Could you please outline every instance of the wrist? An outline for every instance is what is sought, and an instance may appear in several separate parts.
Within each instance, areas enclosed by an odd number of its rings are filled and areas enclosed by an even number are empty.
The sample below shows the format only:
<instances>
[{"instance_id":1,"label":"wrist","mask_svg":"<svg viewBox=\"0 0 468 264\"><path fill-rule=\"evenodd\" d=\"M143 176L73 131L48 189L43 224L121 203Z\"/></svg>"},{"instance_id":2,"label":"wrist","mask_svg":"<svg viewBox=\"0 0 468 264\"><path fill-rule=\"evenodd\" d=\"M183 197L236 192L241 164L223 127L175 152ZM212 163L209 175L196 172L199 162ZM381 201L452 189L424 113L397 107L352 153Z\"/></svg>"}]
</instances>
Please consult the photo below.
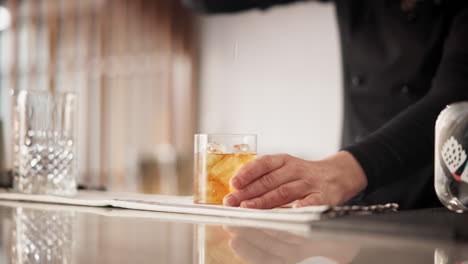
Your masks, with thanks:
<instances>
[{"instance_id":1,"label":"wrist","mask_svg":"<svg viewBox=\"0 0 468 264\"><path fill-rule=\"evenodd\" d=\"M363 169L360 164L354 156L350 153L346 151L341 151L323 160L323 162L327 163L335 172L328 175L330 175L329 181L333 187L334 191L341 194L341 196L335 204L340 204L349 200L362 191L367 187L367 177Z\"/></svg>"}]
</instances>

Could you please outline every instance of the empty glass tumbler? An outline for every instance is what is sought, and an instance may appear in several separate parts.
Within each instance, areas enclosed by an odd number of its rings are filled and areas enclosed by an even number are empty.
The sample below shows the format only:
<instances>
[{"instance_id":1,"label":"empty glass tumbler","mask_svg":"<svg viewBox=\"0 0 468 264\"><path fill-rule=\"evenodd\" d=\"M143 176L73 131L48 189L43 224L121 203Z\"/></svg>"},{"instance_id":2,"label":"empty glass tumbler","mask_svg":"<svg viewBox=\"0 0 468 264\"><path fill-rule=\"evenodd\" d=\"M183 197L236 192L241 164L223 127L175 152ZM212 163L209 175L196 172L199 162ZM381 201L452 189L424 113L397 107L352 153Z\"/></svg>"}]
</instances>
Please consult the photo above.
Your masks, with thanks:
<instances>
[{"instance_id":1,"label":"empty glass tumbler","mask_svg":"<svg viewBox=\"0 0 468 264\"><path fill-rule=\"evenodd\" d=\"M76 141L76 94L69 92L29 91L22 90L17 95L13 120L15 141L14 148L14 189L19 192L30 194L45 194L69 196L76 194Z\"/></svg>"},{"instance_id":2,"label":"empty glass tumbler","mask_svg":"<svg viewBox=\"0 0 468 264\"><path fill-rule=\"evenodd\" d=\"M468 148L468 102L459 102L448 106L441 112L436 122L435 135L435 190L441 202L448 208L454 211L461 212L468 211L468 158L467 154Z\"/></svg>"}]
</instances>

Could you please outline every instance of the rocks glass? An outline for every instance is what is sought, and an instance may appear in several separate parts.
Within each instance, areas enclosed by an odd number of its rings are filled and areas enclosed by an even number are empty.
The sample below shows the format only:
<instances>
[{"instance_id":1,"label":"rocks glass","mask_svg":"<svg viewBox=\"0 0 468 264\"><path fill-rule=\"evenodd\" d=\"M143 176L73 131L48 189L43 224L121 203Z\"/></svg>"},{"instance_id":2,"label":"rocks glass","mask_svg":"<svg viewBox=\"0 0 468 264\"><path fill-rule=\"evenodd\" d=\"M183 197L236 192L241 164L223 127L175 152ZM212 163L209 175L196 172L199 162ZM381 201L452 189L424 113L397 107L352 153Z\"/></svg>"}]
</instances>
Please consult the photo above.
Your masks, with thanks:
<instances>
[{"instance_id":1,"label":"rocks glass","mask_svg":"<svg viewBox=\"0 0 468 264\"><path fill-rule=\"evenodd\" d=\"M205 204L222 205L224 197L234 190L230 186L230 178L245 164L256 158L257 143L257 139L256 135L232 135L210 134L197 134L195 137L195 143L194 148L195 152L194 193L194 202L198 204Z\"/></svg>"}]
</instances>

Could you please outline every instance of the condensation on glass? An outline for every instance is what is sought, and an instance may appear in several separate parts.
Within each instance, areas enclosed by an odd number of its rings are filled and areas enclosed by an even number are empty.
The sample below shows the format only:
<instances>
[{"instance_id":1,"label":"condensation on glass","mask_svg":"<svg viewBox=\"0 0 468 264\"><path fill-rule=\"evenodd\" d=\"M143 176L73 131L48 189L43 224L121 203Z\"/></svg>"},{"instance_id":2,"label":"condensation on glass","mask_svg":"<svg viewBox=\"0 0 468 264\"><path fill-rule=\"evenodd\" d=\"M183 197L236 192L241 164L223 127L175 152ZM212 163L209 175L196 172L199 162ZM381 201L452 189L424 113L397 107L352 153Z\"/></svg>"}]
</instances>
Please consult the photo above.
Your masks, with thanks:
<instances>
[{"instance_id":1,"label":"condensation on glass","mask_svg":"<svg viewBox=\"0 0 468 264\"><path fill-rule=\"evenodd\" d=\"M459 102L448 106L441 112L437 120L435 130L435 190L441 202L449 209L458 212L463 212L468 211L468 161L467 157L468 149L468 102Z\"/></svg>"},{"instance_id":2,"label":"condensation on glass","mask_svg":"<svg viewBox=\"0 0 468 264\"><path fill-rule=\"evenodd\" d=\"M76 176L77 172L76 165L76 94L69 92L29 91L24 90L15 95L16 104L13 119L14 125L14 189L19 192L30 194L46 194L70 196L76 194Z\"/></svg>"}]
</instances>

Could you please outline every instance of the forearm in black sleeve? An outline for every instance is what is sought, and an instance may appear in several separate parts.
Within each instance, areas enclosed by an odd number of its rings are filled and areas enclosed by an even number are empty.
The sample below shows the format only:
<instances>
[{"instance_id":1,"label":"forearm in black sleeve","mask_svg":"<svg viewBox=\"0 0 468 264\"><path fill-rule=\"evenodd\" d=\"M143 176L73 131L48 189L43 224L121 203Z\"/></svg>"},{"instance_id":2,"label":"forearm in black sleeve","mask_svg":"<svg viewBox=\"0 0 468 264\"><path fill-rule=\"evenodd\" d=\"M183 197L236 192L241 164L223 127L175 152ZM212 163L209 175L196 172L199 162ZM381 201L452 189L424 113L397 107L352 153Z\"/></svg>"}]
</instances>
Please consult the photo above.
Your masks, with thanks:
<instances>
[{"instance_id":1,"label":"forearm in black sleeve","mask_svg":"<svg viewBox=\"0 0 468 264\"><path fill-rule=\"evenodd\" d=\"M459 101L468 100L468 4L464 5L453 21L445 43L442 59L428 94L415 104L400 114L383 127L361 142L343 149L352 153L362 166L368 179L368 186L366 193L401 179L404 175L405 168L416 168L432 161L434 153L434 129L436 118L446 105Z\"/></svg>"},{"instance_id":2,"label":"forearm in black sleeve","mask_svg":"<svg viewBox=\"0 0 468 264\"><path fill-rule=\"evenodd\" d=\"M223 0L182 0L182 3L187 7L198 12L205 13L224 13L235 12L253 8L257 8L264 9L274 5L280 4L284 4L299 1L307 1L305 0Z\"/></svg>"}]
</instances>

